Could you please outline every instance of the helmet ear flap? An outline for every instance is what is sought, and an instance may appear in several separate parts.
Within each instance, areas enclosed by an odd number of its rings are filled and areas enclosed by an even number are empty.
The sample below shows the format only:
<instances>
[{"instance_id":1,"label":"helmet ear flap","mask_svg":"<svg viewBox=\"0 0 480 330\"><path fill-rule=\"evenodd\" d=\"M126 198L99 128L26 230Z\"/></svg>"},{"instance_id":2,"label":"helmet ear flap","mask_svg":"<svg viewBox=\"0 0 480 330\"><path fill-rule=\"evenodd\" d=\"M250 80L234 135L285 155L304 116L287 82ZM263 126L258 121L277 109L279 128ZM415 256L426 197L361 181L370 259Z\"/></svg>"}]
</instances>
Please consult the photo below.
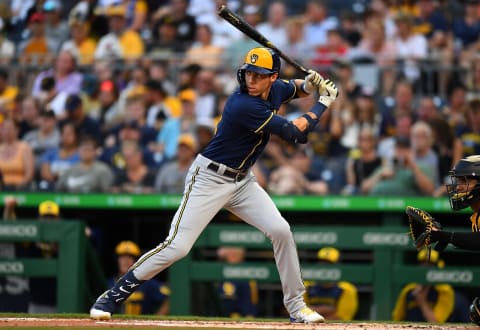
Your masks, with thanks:
<instances>
[{"instance_id":1,"label":"helmet ear flap","mask_svg":"<svg viewBox=\"0 0 480 330\"><path fill-rule=\"evenodd\" d=\"M245 92L247 89L245 78L245 65L244 65L237 70L237 80L240 86L240 90L241 92Z\"/></svg>"}]
</instances>

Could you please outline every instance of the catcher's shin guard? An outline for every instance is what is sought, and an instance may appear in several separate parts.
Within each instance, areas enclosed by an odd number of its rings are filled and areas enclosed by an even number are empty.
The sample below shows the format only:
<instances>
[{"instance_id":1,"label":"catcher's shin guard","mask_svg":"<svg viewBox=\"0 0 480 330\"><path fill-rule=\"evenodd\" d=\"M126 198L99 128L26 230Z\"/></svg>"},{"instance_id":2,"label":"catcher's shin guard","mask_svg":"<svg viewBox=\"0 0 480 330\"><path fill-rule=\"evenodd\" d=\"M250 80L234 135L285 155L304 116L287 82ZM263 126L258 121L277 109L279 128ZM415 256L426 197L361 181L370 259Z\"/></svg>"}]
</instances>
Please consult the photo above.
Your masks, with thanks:
<instances>
[{"instance_id":1,"label":"catcher's shin guard","mask_svg":"<svg viewBox=\"0 0 480 330\"><path fill-rule=\"evenodd\" d=\"M118 306L122 304L144 281L136 279L132 271L130 270L122 277L117 281L113 288L105 292L99 297L90 310L90 318L98 320L106 320L110 319L112 314L114 313Z\"/></svg>"}]
</instances>

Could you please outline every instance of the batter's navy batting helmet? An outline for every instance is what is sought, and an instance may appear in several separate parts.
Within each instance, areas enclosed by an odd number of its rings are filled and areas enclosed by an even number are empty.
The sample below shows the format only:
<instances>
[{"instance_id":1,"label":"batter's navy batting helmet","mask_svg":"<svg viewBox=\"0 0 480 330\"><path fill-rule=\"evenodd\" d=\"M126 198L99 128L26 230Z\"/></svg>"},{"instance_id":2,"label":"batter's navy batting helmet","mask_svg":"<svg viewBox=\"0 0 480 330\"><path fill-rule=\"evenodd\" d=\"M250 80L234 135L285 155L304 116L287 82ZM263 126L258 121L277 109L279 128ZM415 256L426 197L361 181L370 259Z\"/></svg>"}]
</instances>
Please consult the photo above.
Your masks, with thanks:
<instances>
[{"instance_id":1,"label":"batter's navy batting helmet","mask_svg":"<svg viewBox=\"0 0 480 330\"><path fill-rule=\"evenodd\" d=\"M480 196L480 155L474 155L461 159L450 172L451 184L446 185L450 201L451 207L454 210L460 210L470 206L473 203L479 200ZM478 181L473 188L467 187L467 189L458 190L458 179L459 177L467 178L474 178Z\"/></svg>"},{"instance_id":2,"label":"batter's navy batting helmet","mask_svg":"<svg viewBox=\"0 0 480 330\"><path fill-rule=\"evenodd\" d=\"M239 81L241 89L244 90L246 89L245 76L245 71L251 71L255 72L259 74L271 74L280 72L281 64L280 57L276 52L269 48L263 47L258 47L250 50L245 56L244 63L237 72L237 80Z\"/></svg>"}]
</instances>

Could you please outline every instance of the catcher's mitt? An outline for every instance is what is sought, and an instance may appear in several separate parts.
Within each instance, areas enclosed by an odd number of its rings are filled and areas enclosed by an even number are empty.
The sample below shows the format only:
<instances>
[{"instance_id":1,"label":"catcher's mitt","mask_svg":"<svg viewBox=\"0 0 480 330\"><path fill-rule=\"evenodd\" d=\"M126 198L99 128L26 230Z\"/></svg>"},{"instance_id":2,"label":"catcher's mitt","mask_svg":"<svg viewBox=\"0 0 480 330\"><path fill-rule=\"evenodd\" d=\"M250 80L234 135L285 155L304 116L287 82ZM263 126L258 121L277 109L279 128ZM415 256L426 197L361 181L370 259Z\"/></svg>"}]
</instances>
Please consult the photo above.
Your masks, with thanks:
<instances>
[{"instance_id":1,"label":"catcher's mitt","mask_svg":"<svg viewBox=\"0 0 480 330\"><path fill-rule=\"evenodd\" d=\"M410 235L414 242L415 247L419 250L429 247L431 243L431 236L432 228L434 227L440 230L442 227L440 223L434 220L434 218L427 212L423 210L411 206L407 206L406 211L408 218L410 230Z\"/></svg>"}]
</instances>

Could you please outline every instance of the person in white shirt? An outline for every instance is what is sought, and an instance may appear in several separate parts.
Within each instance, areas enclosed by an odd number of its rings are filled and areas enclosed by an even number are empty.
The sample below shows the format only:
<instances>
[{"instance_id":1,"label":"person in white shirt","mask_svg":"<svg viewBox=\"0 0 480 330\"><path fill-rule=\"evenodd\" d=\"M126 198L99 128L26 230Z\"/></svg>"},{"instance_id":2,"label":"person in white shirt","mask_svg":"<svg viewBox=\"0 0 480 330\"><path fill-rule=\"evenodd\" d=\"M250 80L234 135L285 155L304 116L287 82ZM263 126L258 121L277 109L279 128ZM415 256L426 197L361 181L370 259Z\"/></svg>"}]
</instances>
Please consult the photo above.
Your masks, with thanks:
<instances>
[{"instance_id":1,"label":"person in white shirt","mask_svg":"<svg viewBox=\"0 0 480 330\"><path fill-rule=\"evenodd\" d=\"M285 4L281 1L275 1L270 4L268 8L268 21L261 23L257 26L257 30L280 49L284 48L287 44L287 33L286 28L284 23L286 19L286 9Z\"/></svg>"},{"instance_id":2,"label":"person in white shirt","mask_svg":"<svg viewBox=\"0 0 480 330\"><path fill-rule=\"evenodd\" d=\"M327 8L322 0L309 0L306 7L305 15L308 19L308 23L306 24L304 32L305 34L305 39L309 45L313 47L326 44L327 40L327 32L333 29L337 29L339 24L338 19L334 17L327 17Z\"/></svg>"}]
</instances>

